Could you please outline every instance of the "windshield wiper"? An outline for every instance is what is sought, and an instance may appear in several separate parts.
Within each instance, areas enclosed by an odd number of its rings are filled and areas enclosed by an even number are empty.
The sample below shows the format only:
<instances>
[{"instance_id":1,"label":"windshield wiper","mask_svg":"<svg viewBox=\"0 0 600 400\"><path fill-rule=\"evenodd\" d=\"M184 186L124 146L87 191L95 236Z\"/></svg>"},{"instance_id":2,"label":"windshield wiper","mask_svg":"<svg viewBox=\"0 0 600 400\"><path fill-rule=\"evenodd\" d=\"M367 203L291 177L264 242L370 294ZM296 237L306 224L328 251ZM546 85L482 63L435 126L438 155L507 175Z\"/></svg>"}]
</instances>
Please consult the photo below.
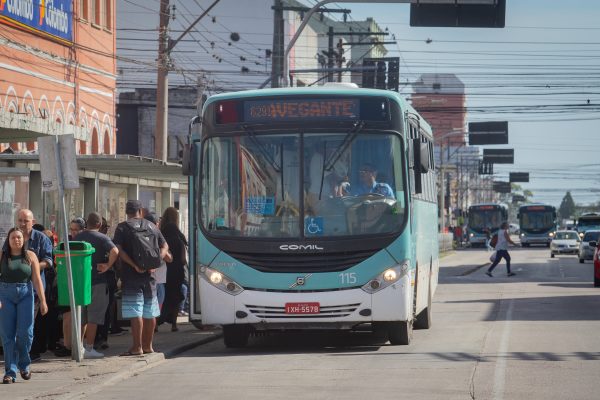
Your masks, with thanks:
<instances>
[{"instance_id":1,"label":"windshield wiper","mask_svg":"<svg viewBox=\"0 0 600 400\"><path fill-rule=\"evenodd\" d=\"M281 193L282 197L282 201L286 201L285 200L284 176L283 171L283 142L279 146L280 158L278 166L275 160L269 153L265 147L259 140L254 130L243 124L242 129L248 134L252 141L258 148L264 157L271 166L280 176Z\"/></svg>"},{"instance_id":2,"label":"windshield wiper","mask_svg":"<svg viewBox=\"0 0 600 400\"><path fill-rule=\"evenodd\" d=\"M278 173L281 173L283 167L277 165L274 159L265 148L265 147L258 139L256 134L254 130L243 124L242 128L249 136L254 144L256 145L261 153L269 163L274 170Z\"/></svg>"},{"instance_id":3,"label":"windshield wiper","mask_svg":"<svg viewBox=\"0 0 600 400\"><path fill-rule=\"evenodd\" d=\"M349 132L348 131L344 139L340 145L336 149L328 159L325 158L326 156L327 141L324 142L323 157L323 164L321 174L320 188L319 195L319 201L322 197L322 192L324 181L325 171L331 171L337 162L345 152L352 143L363 128L365 124L363 120L356 122Z\"/></svg>"}]
</instances>

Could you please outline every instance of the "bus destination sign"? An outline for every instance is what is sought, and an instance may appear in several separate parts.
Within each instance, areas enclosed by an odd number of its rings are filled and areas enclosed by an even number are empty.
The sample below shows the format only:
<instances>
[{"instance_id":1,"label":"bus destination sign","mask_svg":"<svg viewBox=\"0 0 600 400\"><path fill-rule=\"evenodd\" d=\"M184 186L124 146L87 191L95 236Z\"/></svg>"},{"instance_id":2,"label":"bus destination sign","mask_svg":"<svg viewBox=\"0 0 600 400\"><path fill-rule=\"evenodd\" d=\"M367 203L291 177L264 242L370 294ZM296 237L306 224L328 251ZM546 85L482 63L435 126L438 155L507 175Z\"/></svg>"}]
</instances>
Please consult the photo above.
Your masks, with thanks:
<instances>
[{"instance_id":1,"label":"bus destination sign","mask_svg":"<svg viewBox=\"0 0 600 400\"><path fill-rule=\"evenodd\" d=\"M328 120L355 120L359 118L360 114L360 99L273 99L272 100L250 101L244 102L244 120L247 122L288 122Z\"/></svg>"}]
</instances>

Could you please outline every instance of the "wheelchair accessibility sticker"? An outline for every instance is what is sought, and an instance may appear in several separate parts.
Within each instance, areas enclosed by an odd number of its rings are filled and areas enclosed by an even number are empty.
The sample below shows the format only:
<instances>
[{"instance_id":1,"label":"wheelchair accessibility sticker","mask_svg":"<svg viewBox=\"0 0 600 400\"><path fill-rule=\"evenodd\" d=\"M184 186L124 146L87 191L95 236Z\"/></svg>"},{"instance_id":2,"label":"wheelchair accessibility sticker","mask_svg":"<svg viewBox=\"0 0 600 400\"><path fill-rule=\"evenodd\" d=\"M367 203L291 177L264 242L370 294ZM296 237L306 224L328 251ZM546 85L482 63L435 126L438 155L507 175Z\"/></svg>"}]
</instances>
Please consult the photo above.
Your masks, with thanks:
<instances>
[{"instance_id":1,"label":"wheelchair accessibility sticker","mask_svg":"<svg viewBox=\"0 0 600 400\"><path fill-rule=\"evenodd\" d=\"M304 227L305 235L310 236L319 236L323 235L323 217L306 217L305 220Z\"/></svg>"}]
</instances>

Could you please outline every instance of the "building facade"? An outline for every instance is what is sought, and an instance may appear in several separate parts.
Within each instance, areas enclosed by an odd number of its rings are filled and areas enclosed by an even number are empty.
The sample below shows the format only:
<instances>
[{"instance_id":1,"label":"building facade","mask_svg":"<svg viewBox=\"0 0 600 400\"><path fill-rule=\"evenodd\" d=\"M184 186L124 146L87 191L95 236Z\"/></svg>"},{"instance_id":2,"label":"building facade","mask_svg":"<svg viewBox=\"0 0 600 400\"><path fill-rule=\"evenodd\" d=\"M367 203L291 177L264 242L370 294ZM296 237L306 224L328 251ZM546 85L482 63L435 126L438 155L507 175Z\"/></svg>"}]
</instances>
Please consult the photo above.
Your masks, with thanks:
<instances>
[{"instance_id":1,"label":"building facade","mask_svg":"<svg viewBox=\"0 0 600 400\"><path fill-rule=\"evenodd\" d=\"M114 154L116 149L115 108L116 73L116 56L115 0L59 0L34 2L30 1L0 0L0 68L2 75L0 82L0 151L5 151L10 147L13 153L37 153L37 137L46 135L73 134L77 141L77 154Z\"/></svg>"}]
</instances>

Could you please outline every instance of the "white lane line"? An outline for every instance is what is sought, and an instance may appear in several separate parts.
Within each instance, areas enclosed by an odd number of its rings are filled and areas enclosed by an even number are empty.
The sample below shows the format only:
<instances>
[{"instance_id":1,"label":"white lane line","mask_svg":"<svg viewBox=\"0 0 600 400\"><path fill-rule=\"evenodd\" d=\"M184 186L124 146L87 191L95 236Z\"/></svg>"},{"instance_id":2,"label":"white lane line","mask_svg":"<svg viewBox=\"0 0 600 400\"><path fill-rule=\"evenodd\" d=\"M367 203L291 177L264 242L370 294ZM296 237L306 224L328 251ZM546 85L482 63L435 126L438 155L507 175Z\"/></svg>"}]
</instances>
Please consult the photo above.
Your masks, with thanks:
<instances>
[{"instance_id":1,"label":"white lane line","mask_svg":"<svg viewBox=\"0 0 600 400\"><path fill-rule=\"evenodd\" d=\"M493 397L494 400L501 400L504 398L504 394L506 375L506 368L510 335L512 315L514 302L514 299L511 299L508 305L503 330L497 354L497 359L494 376Z\"/></svg>"}]
</instances>

